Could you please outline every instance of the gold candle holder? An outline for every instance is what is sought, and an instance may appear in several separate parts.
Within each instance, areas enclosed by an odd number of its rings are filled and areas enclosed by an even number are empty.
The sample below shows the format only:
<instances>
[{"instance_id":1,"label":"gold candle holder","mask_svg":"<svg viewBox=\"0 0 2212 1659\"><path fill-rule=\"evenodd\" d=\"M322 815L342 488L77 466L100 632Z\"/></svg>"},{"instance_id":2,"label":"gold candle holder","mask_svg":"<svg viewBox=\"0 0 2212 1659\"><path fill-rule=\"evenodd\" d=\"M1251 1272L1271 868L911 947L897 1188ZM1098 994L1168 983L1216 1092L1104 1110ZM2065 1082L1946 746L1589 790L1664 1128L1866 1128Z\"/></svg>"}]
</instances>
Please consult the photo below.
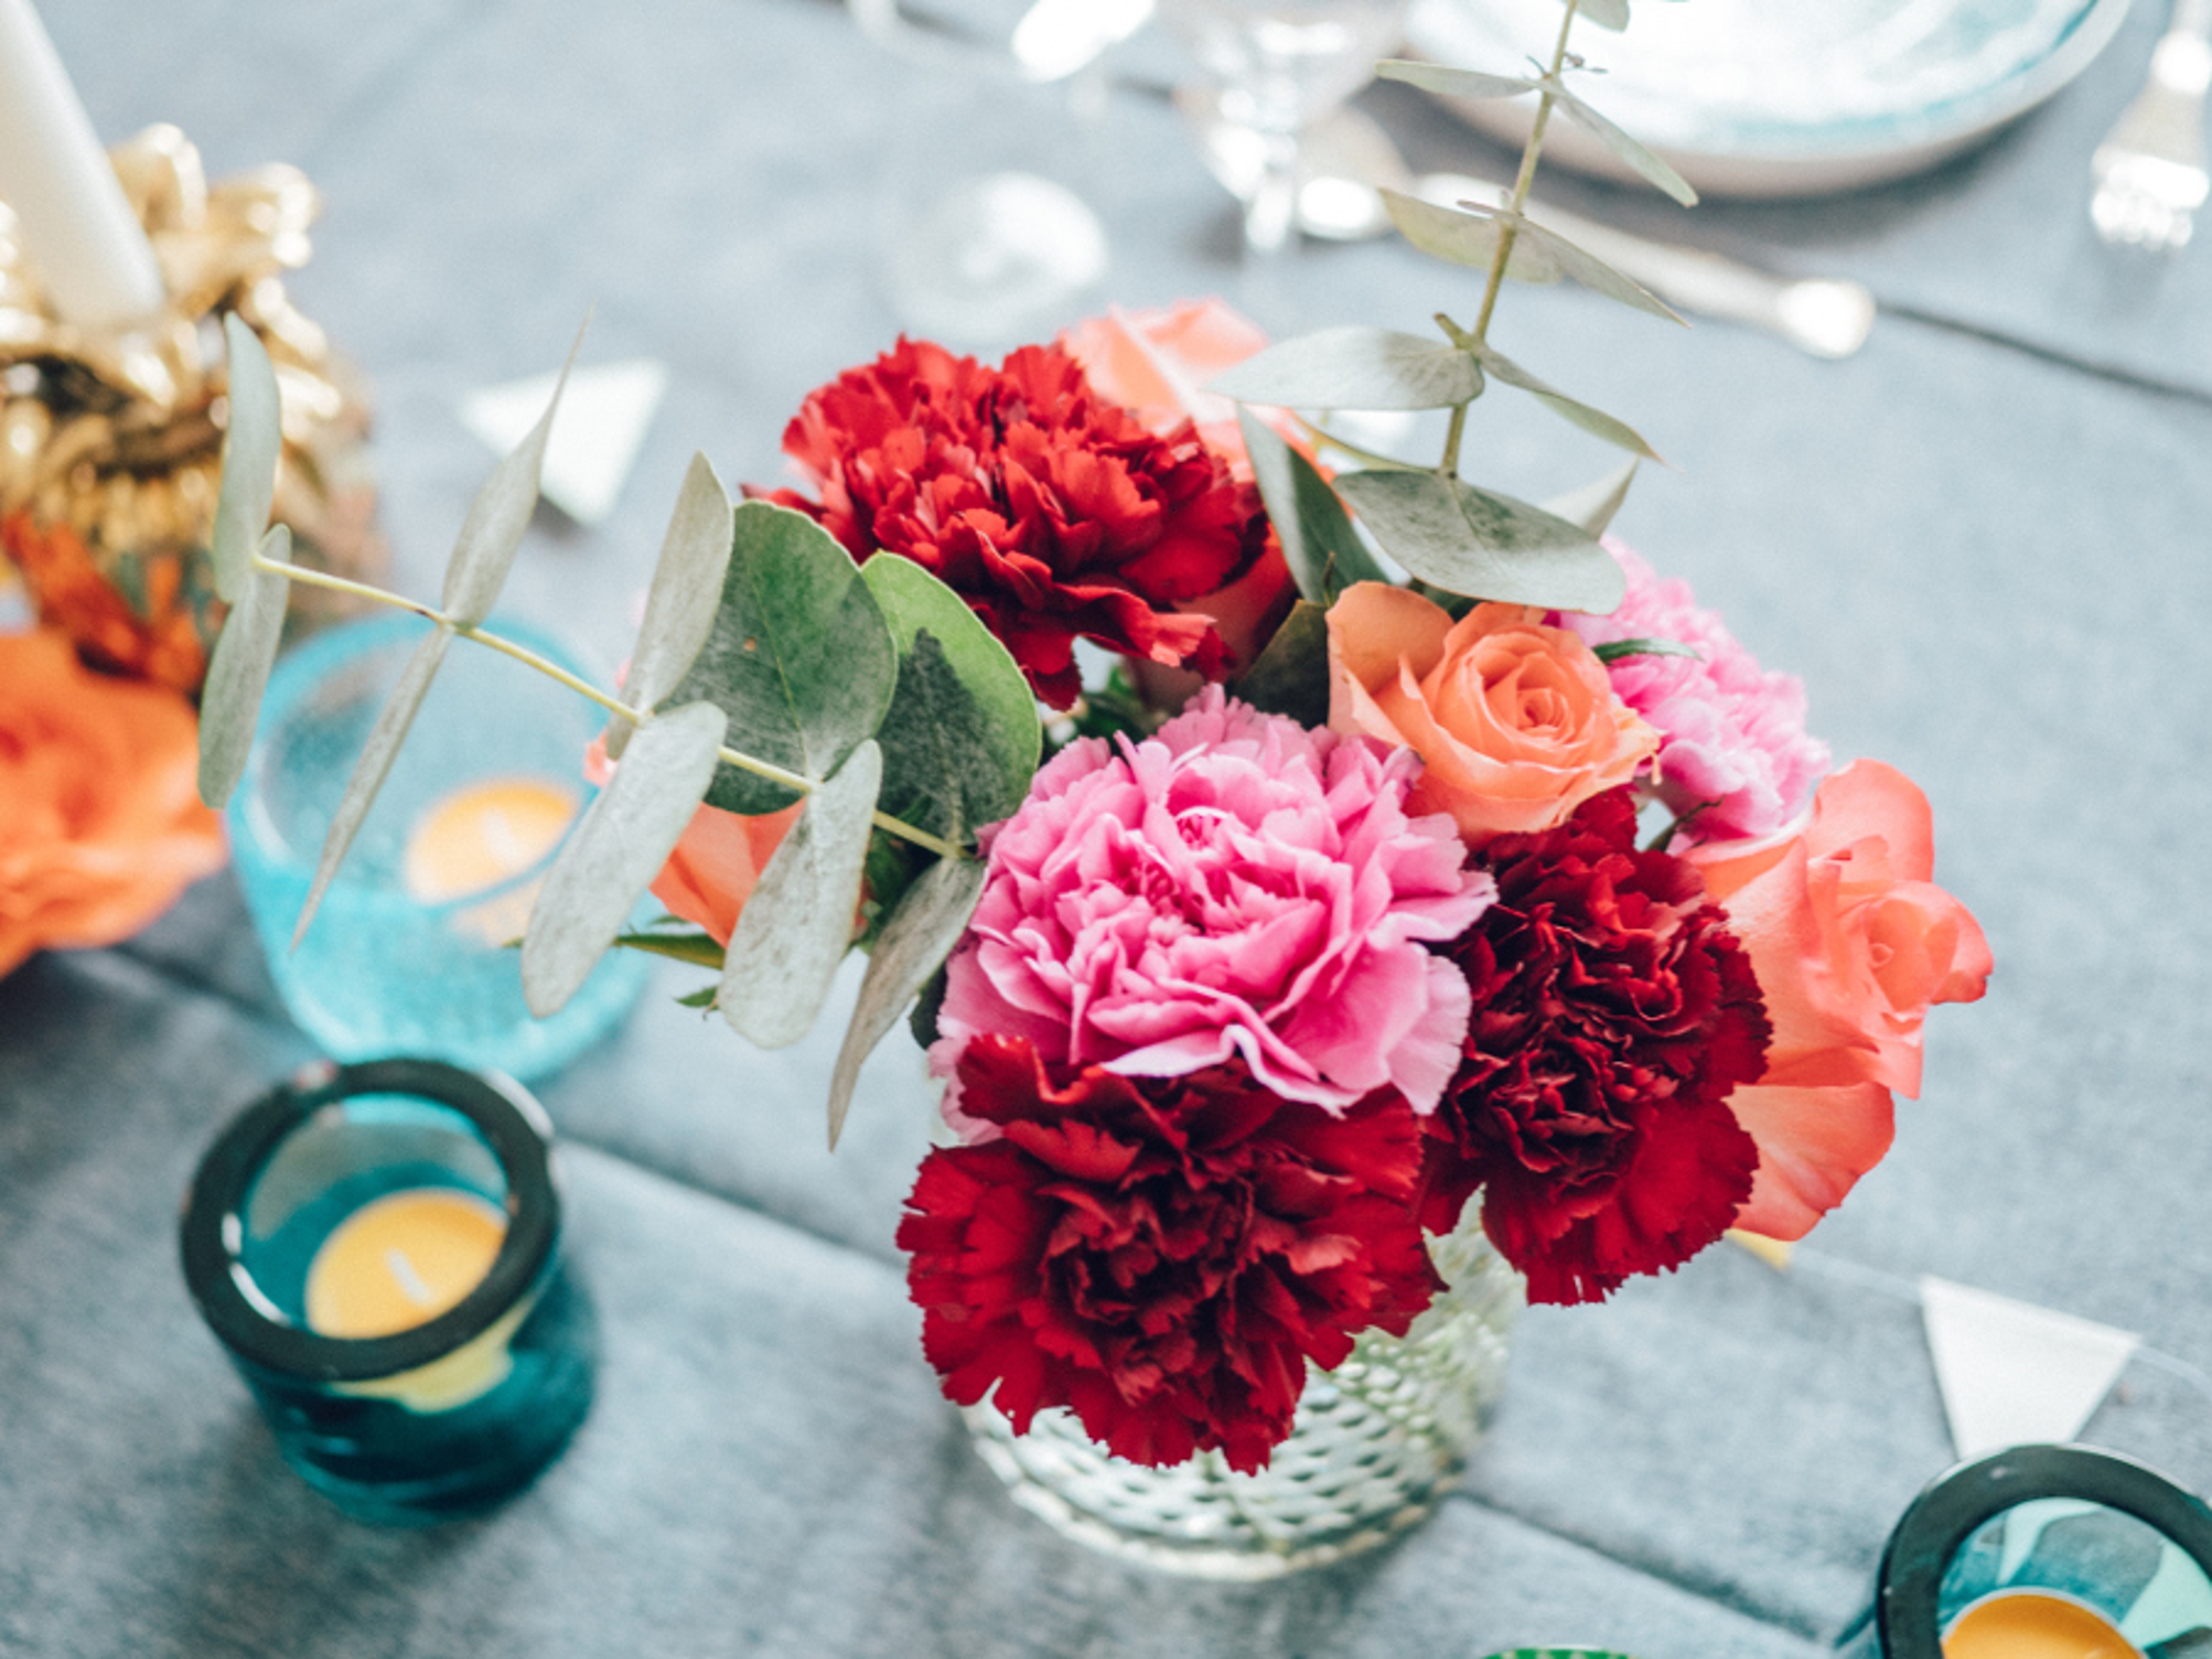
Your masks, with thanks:
<instances>
[{"instance_id":1,"label":"gold candle holder","mask_svg":"<svg viewBox=\"0 0 2212 1659\"><path fill-rule=\"evenodd\" d=\"M109 155L158 257L168 301L156 316L125 331L90 331L63 322L41 293L17 243L13 215L0 203L0 559L15 567L41 621L64 630L94 665L196 692L221 616L208 551L218 490L227 371L221 319L234 312L258 333L276 369L284 433L273 516L293 530L295 561L350 577L374 577L385 566L365 443L370 412L357 376L287 296L281 274L305 264L320 196L299 169L276 164L209 185L197 149L175 126L156 125L115 148ZM326 618L346 603L337 594L295 590L300 614Z\"/></svg>"}]
</instances>

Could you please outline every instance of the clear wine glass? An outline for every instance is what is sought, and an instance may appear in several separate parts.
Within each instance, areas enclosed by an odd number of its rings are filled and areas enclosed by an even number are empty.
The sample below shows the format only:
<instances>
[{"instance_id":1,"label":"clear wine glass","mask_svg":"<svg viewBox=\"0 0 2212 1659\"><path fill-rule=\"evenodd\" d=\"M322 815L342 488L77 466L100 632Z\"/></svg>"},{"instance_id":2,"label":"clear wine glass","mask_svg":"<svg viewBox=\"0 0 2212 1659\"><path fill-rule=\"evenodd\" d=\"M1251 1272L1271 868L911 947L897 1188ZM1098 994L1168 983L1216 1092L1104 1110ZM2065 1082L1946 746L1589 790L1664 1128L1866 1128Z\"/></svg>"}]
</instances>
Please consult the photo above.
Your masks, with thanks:
<instances>
[{"instance_id":1,"label":"clear wine glass","mask_svg":"<svg viewBox=\"0 0 2212 1659\"><path fill-rule=\"evenodd\" d=\"M1182 40L1216 88L1210 100L1212 118L1248 134L1243 143L1259 161L1254 187L1246 199L1243 233L1248 262L1267 263L1289 246L1297 222L1300 135L1372 79L1376 63L1397 46L1407 0L1158 0L1161 20Z\"/></svg>"},{"instance_id":2,"label":"clear wine glass","mask_svg":"<svg viewBox=\"0 0 2212 1659\"><path fill-rule=\"evenodd\" d=\"M1006 343L1072 319L1073 307L1104 278L1110 252L1103 223L1080 196L1048 172L1081 109L1102 102L1103 54L1150 17L1154 0L936 0L909 13L898 0L845 0L862 33L927 71L916 79L915 100L933 106L915 125L941 141L933 155L907 158L929 169L916 188L901 191L885 248L886 294L904 325L950 343L972 348ZM1018 129L1019 140L1006 138L999 127Z\"/></svg>"}]
</instances>

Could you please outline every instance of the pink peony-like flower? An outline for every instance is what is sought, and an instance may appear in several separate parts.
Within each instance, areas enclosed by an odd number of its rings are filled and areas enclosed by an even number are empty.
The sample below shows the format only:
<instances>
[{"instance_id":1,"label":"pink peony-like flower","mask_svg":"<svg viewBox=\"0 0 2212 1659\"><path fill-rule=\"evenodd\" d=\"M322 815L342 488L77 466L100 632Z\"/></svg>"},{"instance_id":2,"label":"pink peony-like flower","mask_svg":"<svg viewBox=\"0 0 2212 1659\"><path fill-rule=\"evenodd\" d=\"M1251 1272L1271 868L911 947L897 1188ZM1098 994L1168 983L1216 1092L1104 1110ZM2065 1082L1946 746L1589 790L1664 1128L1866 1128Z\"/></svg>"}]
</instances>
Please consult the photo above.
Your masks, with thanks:
<instances>
[{"instance_id":1,"label":"pink peony-like flower","mask_svg":"<svg viewBox=\"0 0 2212 1659\"><path fill-rule=\"evenodd\" d=\"M1079 741L1041 770L1022 809L989 834L988 884L967 937L951 962L933 1068L951 1077L969 1040L984 1033L1029 1041L1051 1066L1099 1066L1126 1075L1182 1076L1240 1057L1265 1089L1339 1113L1379 1087L1401 1091L1418 1112L1431 1112L1457 1065L1470 1009L1462 970L1424 947L1462 934L1493 900L1493 879L1462 867L1464 853L1448 817L1409 817L1404 801L1419 768L1414 756L1261 714L1210 687L1149 740ZM947 1093L947 1118L966 1133L986 1136Z\"/></svg>"},{"instance_id":2,"label":"pink peony-like flower","mask_svg":"<svg viewBox=\"0 0 2212 1659\"><path fill-rule=\"evenodd\" d=\"M1670 640L1695 649L1698 656L1635 655L1609 664L1612 686L1622 701L1662 734L1656 766L1657 793L1679 814L1705 805L1684 829L1690 842L1759 837L1778 830L1798 816L1831 762L1829 749L1806 733L1804 687L1794 675L1764 672L1713 611L1698 607L1686 581L1660 579L1637 553L1609 538L1605 544L1627 574L1627 594L1617 610L1603 617L1567 612L1562 621L1592 645L1638 638Z\"/></svg>"}]
</instances>

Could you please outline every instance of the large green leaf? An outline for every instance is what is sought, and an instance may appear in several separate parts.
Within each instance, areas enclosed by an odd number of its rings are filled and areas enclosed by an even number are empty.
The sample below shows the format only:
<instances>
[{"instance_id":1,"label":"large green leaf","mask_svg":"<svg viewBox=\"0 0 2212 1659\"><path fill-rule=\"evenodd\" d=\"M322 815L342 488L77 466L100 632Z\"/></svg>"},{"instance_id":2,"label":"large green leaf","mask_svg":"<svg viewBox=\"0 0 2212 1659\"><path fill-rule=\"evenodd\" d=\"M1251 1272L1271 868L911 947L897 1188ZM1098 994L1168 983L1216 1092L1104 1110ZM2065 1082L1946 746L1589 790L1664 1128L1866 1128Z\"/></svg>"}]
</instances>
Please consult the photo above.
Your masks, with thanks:
<instances>
[{"instance_id":1,"label":"large green leaf","mask_svg":"<svg viewBox=\"0 0 2212 1659\"><path fill-rule=\"evenodd\" d=\"M362 824L387 776L454 635L451 625L441 623L424 638L408 661L367 738L329 827L311 887L295 925L292 941L295 949L304 937Z\"/></svg>"},{"instance_id":2,"label":"large green leaf","mask_svg":"<svg viewBox=\"0 0 2212 1659\"><path fill-rule=\"evenodd\" d=\"M1244 676L1231 688L1237 696L1266 712L1286 715L1310 727L1321 727L1328 723L1330 690L1328 667L1326 610L1322 605L1301 599Z\"/></svg>"},{"instance_id":3,"label":"large green leaf","mask_svg":"<svg viewBox=\"0 0 2212 1659\"><path fill-rule=\"evenodd\" d=\"M747 501L734 510L732 553L710 634L672 697L680 702L710 700L727 713L731 747L817 782L830 777L859 744L875 735L890 706L896 679L897 655L883 616L853 559L836 539L805 514L766 502ZM796 792L726 764L717 772L708 800L723 810L751 815L777 811L797 799Z\"/></svg>"},{"instance_id":4,"label":"large green leaf","mask_svg":"<svg viewBox=\"0 0 2212 1659\"><path fill-rule=\"evenodd\" d=\"M1462 209L1443 207L1383 186L1378 191L1395 227L1417 247L1432 256L1477 270L1486 270L1492 260L1500 237L1494 210L1479 210L1477 204L1463 204ZM1513 280L1538 283L1555 283L1562 274L1559 267L1525 239L1517 239L1505 272Z\"/></svg>"},{"instance_id":5,"label":"large green leaf","mask_svg":"<svg viewBox=\"0 0 2212 1659\"><path fill-rule=\"evenodd\" d=\"M1565 418L1604 441L1632 453L1655 460L1662 459L1646 441L1625 422L1562 393L1486 344L1477 349L1485 368L1497 380L1532 394Z\"/></svg>"},{"instance_id":6,"label":"large green leaf","mask_svg":"<svg viewBox=\"0 0 2212 1659\"><path fill-rule=\"evenodd\" d=\"M895 696L880 727L884 758L884 811L954 841L1011 814L1025 797L1042 752L1042 730L1034 695L1010 653L959 596L918 563L894 556L878 556L862 568L863 578L884 616L899 654Z\"/></svg>"},{"instance_id":7,"label":"large green leaf","mask_svg":"<svg viewBox=\"0 0 2212 1659\"><path fill-rule=\"evenodd\" d=\"M908 888L872 949L851 1022L835 1066L829 1103L829 1142L834 1151L848 1114L861 1065L957 944L982 892L987 867L981 860L964 858L939 860Z\"/></svg>"},{"instance_id":8,"label":"large green leaf","mask_svg":"<svg viewBox=\"0 0 2212 1659\"><path fill-rule=\"evenodd\" d=\"M1335 490L1308 459L1249 410L1239 409L1239 422L1261 494L1294 580L1301 595L1324 606L1333 604L1343 589L1357 581L1387 580L1358 537Z\"/></svg>"},{"instance_id":9,"label":"large green leaf","mask_svg":"<svg viewBox=\"0 0 2212 1659\"><path fill-rule=\"evenodd\" d=\"M696 702L659 715L634 732L627 754L608 784L586 810L557 855L533 906L523 945L521 970L526 1002L539 1018L555 1013L580 989L689 825L714 771L727 722L720 708Z\"/></svg>"},{"instance_id":10,"label":"large green leaf","mask_svg":"<svg viewBox=\"0 0 2212 1659\"><path fill-rule=\"evenodd\" d=\"M441 608L456 624L472 625L483 622L497 599L538 501L544 453L566 382L584 336L580 329L542 416L517 447L495 467L469 509L447 568Z\"/></svg>"},{"instance_id":11,"label":"large green leaf","mask_svg":"<svg viewBox=\"0 0 2212 1659\"><path fill-rule=\"evenodd\" d=\"M695 455L687 471L656 566L624 690L633 706L649 710L671 693L690 669L711 632L732 556L733 505L703 453ZM606 729L606 748L611 757L620 757L632 727L628 719L617 715Z\"/></svg>"},{"instance_id":12,"label":"large green leaf","mask_svg":"<svg viewBox=\"0 0 2212 1659\"><path fill-rule=\"evenodd\" d=\"M1337 484L1385 550L1416 577L1450 592L1486 599L1602 614L1614 609L1625 594L1625 579L1616 561L1583 529L1529 504L1437 474L1376 471L1342 475Z\"/></svg>"},{"instance_id":13,"label":"large green leaf","mask_svg":"<svg viewBox=\"0 0 2212 1659\"><path fill-rule=\"evenodd\" d=\"M1612 154L1642 177L1685 207L1695 206L1698 199L1696 191L1667 162L1587 103L1556 77L1546 77L1557 108L1599 140Z\"/></svg>"},{"instance_id":14,"label":"large green leaf","mask_svg":"<svg viewBox=\"0 0 2212 1659\"><path fill-rule=\"evenodd\" d=\"M229 355L227 426L222 451L221 481L210 550L217 594L227 602L238 605L248 585L253 551L269 522L282 444L281 400L272 367L256 331L234 313L223 319Z\"/></svg>"},{"instance_id":15,"label":"large green leaf","mask_svg":"<svg viewBox=\"0 0 2212 1659\"><path fill-rule=\"evenodd\" d=\"M1621 507L1642 463L1633 458L1611 474L1541 504L1544 511L1580 526L1593 538L1602 536Z\"/></svg>"},{"instance_id":16,"label":"large green leaf","mask_svg":"<svg viewBox=\"0 0 2212 1659\"><path fill-rule=\"evenodd\" d=\"M1345 409L1362 410L1415 410L1455 407L1480 394L1483 374L1469 355L1446 343L1380 327L1354 325L1330 328L1276 343L1213 379L1207 390L1247 403L1302 409Z\"/></svg>"},{"instance_id":17,"label":"large green leaf","mask_svg":"<svg viewBox=\"0 0 2212 1659\"><path fill-rule=\"evenodd\" d=\"M836 971L851 945L875 805L883 775L883 752L872 739L859 745L833 777L810 794L805 811L775 851L739 915L719 988L718 1000L724 1018L734 1030L763 1048L780 1048L799 1040L811 1029L830 991Z\"/></svg>"},{"instance_id":18,"label":"large green leaf","mask_svg":"<svg viewBox=\"0 0 2212 1659\"><path fill-rule=\"evenodd\" d=\"M198 792L204 804L217 808L226 804L246 766L265 686L278 649L291 586L289 578L264 572L250 570L215 645L204 684L198 724ZM276 563L289 563L291 538L289 529L280 524L270 529L261 544L262 556Z\"/></svg>"},{"instance_id":19,"label":"large green leaf","mask_svg":"<svg viewBox=\"0 0 2212 1659\"><path fill-rule=\"evenodd\" d=\"M1376 68L1378 78L1402 82L1440 96L1474 100L1508 99L1540 89L1541 82L1531 77L1500 76L1419 61L1395 59L1380 62Z\"/></svg>"}]
</instances>

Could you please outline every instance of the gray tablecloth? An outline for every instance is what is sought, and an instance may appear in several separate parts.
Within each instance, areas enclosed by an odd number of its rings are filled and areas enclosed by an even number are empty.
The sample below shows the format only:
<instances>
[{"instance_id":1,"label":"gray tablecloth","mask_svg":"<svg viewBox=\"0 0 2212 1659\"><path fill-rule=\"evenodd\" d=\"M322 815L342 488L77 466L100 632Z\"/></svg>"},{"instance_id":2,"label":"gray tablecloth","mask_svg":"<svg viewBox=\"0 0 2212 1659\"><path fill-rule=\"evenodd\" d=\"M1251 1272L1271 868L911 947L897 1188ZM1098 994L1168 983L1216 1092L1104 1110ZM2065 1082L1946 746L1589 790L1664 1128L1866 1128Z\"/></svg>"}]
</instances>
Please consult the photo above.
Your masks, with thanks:
<instances>
[{"instance_id":1,"label":"gray tablecloth","mask_svg":"<svg viewBox=\"0 0 2212 1659\"><path fill-rule=\"evenodd\" d=\"M572 1453L517 1503L483 1520L408 1534L356 1527L293 1480L185 1297L173 1266L173 1207L198 1151L234 1105L302 1060L224 876L127 948L39 958L0 984L0 1651L41 1656L865 1655L1479 1655L1510 1643L1588 1641L1682 1659L1813 1655L1853 1626L1887 1528L1949 1450L1915 1310L1829 1275L1780 1275L1729 1249L1592 1310L1536 1312L1522 1324L1504 1415L1464 1486L1429 1526L1384 1554L1271 1588L1198 1586L1099 1561L1012 1509L975 1460L921 1358L890 1236L929 1111L917 1054L898 1038L875 1058L844 1150L820 1148L827 1039L734 1064L732 1036L671 1004L672 969L623 1035L543 1091L568 1135L574 1242L606 1327L599 1403ZM1897 1149L1814 1241L1821 1255L1903 1276L1927 1271L2142 1332L2162 1351L2212 1367L2205 1285L2212 898L2204 861L2212 650L2212 254L2154 272L2115 264L2085 234L2086 151L2130 91L2158 20L2145 9L2087 79L1992 149L1923 180L1826 205L1717 207L1667 229L1784 266L1860 274L1893 306L1862 355L1832 365L1720 325L1681 333L1566 289L1510 295L1498 339L1558 382L1635 418L1680 469L1644 479L1619 528L1719 608L1763 659L1806 677L1816 731L1908 770L1937 805L1941 877L1984 921L1999 962L1989 1001L1933 1021L1924 1098L1901 1105ZM836 8L800 0L323 0L317 5L52 0L48 20L106 133L176 119L221 173L276 157L308 167L331 204L299 295L376 382L385 515L405 584L427 589L487 462L453 415L462 391L548 367L595 303L588 359L661 356L675 380L617 513L589 534L543 513L510 590L514 605L614 659L687 456L703 447L727 478L775 481L780 429L803 393L896 334L876 278L878 225L940 150L1024 142L1073 167L1115 235L1114 299L1142 305L1231 285L1232 220L1160 102L1124 94L1080 144L1011 94L976 99L865 47ZM1393 244L1310 250L1276 297L1307 321L1421 322L1473 283ZM2204 1400L2138 1364L2086 1433L2212 1486ZM1571 429L1482 422L1474 434L1481 471L1534 495L1595 475L1608 457ZM1497 157L1407 97L1370 98L1425 165L1496 166ZM1558 199L1656 218L1643 204L1561 179Z\"/></svg>"}]
</instances>

